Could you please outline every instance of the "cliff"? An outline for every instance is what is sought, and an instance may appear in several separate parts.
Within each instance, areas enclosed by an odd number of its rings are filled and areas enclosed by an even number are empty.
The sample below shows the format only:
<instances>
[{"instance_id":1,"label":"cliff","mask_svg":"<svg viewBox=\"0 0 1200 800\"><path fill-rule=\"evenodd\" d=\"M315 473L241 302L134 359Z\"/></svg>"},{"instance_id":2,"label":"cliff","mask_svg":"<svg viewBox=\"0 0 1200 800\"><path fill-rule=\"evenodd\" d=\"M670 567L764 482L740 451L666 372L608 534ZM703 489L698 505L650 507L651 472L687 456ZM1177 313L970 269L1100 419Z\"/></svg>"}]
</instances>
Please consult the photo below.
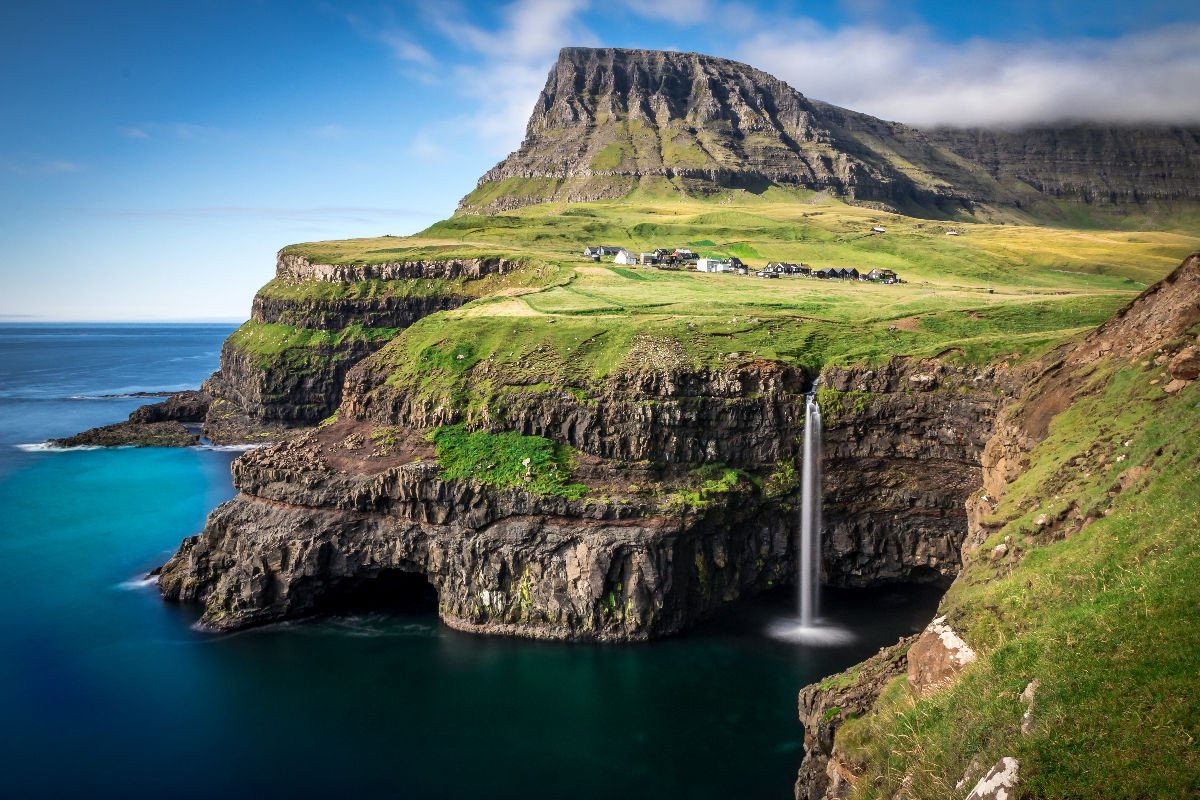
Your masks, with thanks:
<instances>
[{"instance_id":1,"label":"cliff","mask_svg":"<svg viewBox=\"0 0 1200 800\"><path fill-rule=\"evenodd\" d=\"M918 206L958 208L967 194L946 194L931 175L910 176L895 166L894 160L851 132L857 119L839 118L831 107L816 105L782 81L738 62L692 53L616 49L564 48L535 104L521 148L480 178L478 189L460 202L460 210L493 213L552 199L573 202L624 196L638 187L703 195L725 188L740 188L758 192L774 184L815 191L826 190L849 198ZM913 129L876 120L877 132L927 151L937 150ZM942 157L938 168L954 168L951 157Z\"/></svg>"},{"instance_id":2,"label":"cliff","mask_svg":"<svg viewBox=\"0 0 1200 800\"><path fill-rule=\"evenodd\" d=\"M239 459L233 472L240 496L213 513L203 533L187 541L160 574L165 597L204 603L204 624L226 630L321 612L353 587L406 573L423 577L437 594L441 619L460 629L551 638L637 640L679 631L731 601L794 579L794 542L797 529L796 442L802 437L805 373L776 362L750 362L715 370L689 369L680 356L661 353L657 368L631 365L580 392L545 391L554 374L507 375L501 404L455 406L456 387L478 386L496 378L483 358L442 391L430 395L420 383L397 382L384 352L352 370L337 421L299 439ZM830 408L830 439L848 472L828 511L835 535L826 542L827 581L860 586L899 580L951 580L966 531L965 497L978 473L979 444L998 406L996 371L896 361L877 372L831 370L825 380L867 388L853 409ZM428 436L464 422L486 435L564 447L573 455L560 463L576 488L567 494L489 483L490 463L476 463L466 480L445 474L453 454L436 451ZM867 482L850 465L890 436L894 444L868 461ZM859 503L872 510L865 523L850 510Z\"/></svg>"},{"instance_id":3,"label":"cliff","mask_svg":"<svg viewBox=\"0 0 1200 800\"><path fill-rule=\"evenodd\" d=\"M693 195L703 197L734 188L760 194L770 187L828 193L852 201L934 218L975 216L1063 221L1071 215L1058 202L1145 210L1193 208L1198 196L1197 128L1111 127L1075 125L1014 131L918 129L810 99L782 81L745 64L695 53L599 48L563 48L536 102L521 147L480 178L477 188L460 201L459 212L494 214L541 202L579 202L620 197Z\"/></svg>"},{"instance_id":4,"label":"cliff","mask_svg":"<svg viewBox=\"0 0 1200 800\"><path fill-rule=\"evenodd\" d=\"M994 178L1005 185L1020 182L1051 198L1100 206L1133 206L1155 202L1200 201L1200 126L1176 126L1077 124L1052 127L1038 126L1011 130L997 129L935 129L924 131L928 139L981 166Z\"/></svg>"},{"instance_id":5,"label":"cliff","mask_svg":"<svg viewBox=\"0 0 1200 800\"><path fill-rule=\"evenodd\" d=\"M1194 526L1199 509L1196 409L1200 399L1200 254L1193 254L1166 278L1145 291L1100 327L1027 366L1018 397L1006 406L982 452L982 487L968 498L969 531L962 550L963 566L927 630L800 692L799 711L806 730L806 755L796 785L797 799L890 796L959 796L1004 774L1026 797L1110 796L1115 785L1131 796L1172 796L1189 791L1200 767L1187 742L1157 730L1147 732L1132 764L1125 734L1128 708L1163 725L1188 725L1171 697L1194 690L1195 637L1187 633L1197 592L1191 571L1197 566Z\"/></svg>"}]
</instances>

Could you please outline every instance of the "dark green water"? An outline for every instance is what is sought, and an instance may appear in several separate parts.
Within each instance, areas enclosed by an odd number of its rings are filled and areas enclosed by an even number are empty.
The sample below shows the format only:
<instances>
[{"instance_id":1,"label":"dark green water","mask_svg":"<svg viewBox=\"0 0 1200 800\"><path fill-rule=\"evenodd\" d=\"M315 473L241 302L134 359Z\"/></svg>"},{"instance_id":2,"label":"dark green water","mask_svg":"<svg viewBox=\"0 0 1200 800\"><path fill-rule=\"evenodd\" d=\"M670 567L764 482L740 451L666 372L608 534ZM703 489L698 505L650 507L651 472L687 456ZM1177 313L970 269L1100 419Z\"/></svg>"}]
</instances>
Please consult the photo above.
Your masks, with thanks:
<instances>
[{"instance_id":1,"label":"dark green water","mask_svg":"<svg viewBox=\"0 0 1200 800\"><path fill-rule=\"evenodd\" d=\"M136 577L166 559L182 537L198 531L207 512L232 494L227 465L238 454L210 450L26 452L12 446L120 418L138 401L67 401L63 392L89 393L75 386L38 395L34 386L12 389L18 369L10 368L0 389L0 643L0 794L16 797L233 797L588 798L633 797L790 798L804 736L795 714L795 694L802 685L842 668L926 623L937 595L911 589L826 594L824 609L859 636L852 646L814 649L775 640L764 634L769 623L794 612L790 591L744 605L687 636L622 647L554 644L472 637L447 630L432 614L370 615L288 625L225 637L192 632L196 609L166 605ZM158 363L136 343L151 334L134 327L118 347L102 342L77 379L86 385L106 357ZM218 327L174 343L174 348L209 353L227 330ZM54 360L56 342L21 342L18 349L43 348L42 360ZM200 358L180 380L213 367Z\"/></svg>"}]
</instances>

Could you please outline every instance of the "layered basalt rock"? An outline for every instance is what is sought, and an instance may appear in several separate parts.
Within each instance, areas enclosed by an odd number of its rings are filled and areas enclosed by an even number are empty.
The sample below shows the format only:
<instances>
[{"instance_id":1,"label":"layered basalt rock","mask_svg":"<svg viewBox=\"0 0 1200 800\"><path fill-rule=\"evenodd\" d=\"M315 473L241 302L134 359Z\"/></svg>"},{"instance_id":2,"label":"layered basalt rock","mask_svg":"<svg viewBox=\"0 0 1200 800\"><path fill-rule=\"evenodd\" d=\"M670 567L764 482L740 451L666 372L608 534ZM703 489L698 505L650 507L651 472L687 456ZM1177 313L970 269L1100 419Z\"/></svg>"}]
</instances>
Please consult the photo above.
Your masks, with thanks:
<instances>
[{"instance_id":1,"label":"layered basalt rock","mask_svg":"<svg viewBox=\"0 0 1200 800\"><path fill-rule=\"evenodd\" d=\"M827 191L855 199L896 204L954 205L968 196L943 191L943 182L929 175L918 181L897 168L880 146L873 147L828 106L815 104L781 80L744 64L695 53L599 48L563 48L535 104L521 148L481 177L478 190L462 200L459 210L494 213L552 199L574 202L625 195L643 178L667 179L678 189L700 195L730 188L760 191L772 184ZM908 148L930 153L939 149L913 128L875 120ZM973 186L976 182L946 154L936 160L938 170L955 169ZM500 193L486 191L488 185L500 185Z\"/></svg>"},{"instance_id":2,"label":"layered basalt rock","mask_svg":"<svg viewBox=\"0 0 1200 800\"><path fill-rule=\"evenodd\" d=\"M280 326L326 336L327 343L299 345L265 357L246 346L241 338L233 337L222 346L220 370L204 383L203 391L213 399L205 421L204 436L219 443L278 441L331 415L341 402L342 385L350 368L381 348L394 333L433 313L458 308L474 298L461 292L404 291L364 297L297 291L273 291L275 283L292 289L320 282L342 286L370 280L410 284L425 281L473 281L518 270L522 262L495 257L338 264L322 263L284 249L277 254L276 280L259 292L253 300L250 326ZM350 335L352 331L375 331L370 335Z\"/></svg>"},{"instance_id":3,"label":"layered basalt rock","mask_svg":"<svg viewBox=\"0 0 1200 800\"><path fill-rule=\"evenodd\" d=\"M169 396L166 400L139 407L132 412L127 421L90 429L71 437L51 440L51 444L60 447L116 447L125 446L148 447L186 447L198 444L200 439L195 429L205 420L211 401L209 395L202 391L184 391Z\"/></svg>"},{"instance_id":4,"label":"layered basalt rock","mask_svg":"<svg viewBox=\"0 0 1200 800\"><path fill-rule=\"evenodd\" d=\"M322 330L341 330L356 324L368 328L404 328L431 314L460 307L474 298L457 294L408 297L402 296L390 297L341 299L310 299L299 301L269 296L259 293L253 300L250 320L262 324L278 324L298 328Z\"/></svg>"},{"instance_id":5,"label":"layered basalt rock","mask_svg":"<svg viewBox=\"0 0 1200 800\"><path fill-rule=\"evenodd\" d=\"M824 579L831 585L864 586L890 581L951 582L961 566L960 550L969 530L963 504L982 482L981 457L999 412L1020 383L1005 367L968 368L951 366L934 360L913 362L898 359L876 368L837 368L825 371L821 380L831 391L825 401L824 475L825 497Z\"/></svg>"},{"instance_id":6,"label":"layered basalt rock","mask_svg":"<svg viewBox=\"0 0 1200 800\"><path fill-rule=\"evenodd\" d=\"M1090 123L1050 127L1037 126L1014 129L935 129L924 132L931 140L984 167L991 176L1004 183L1021 182L1050 197L1103 206L1141 204L1150 201L1200 201L1200 185L1195 178L1200 171L1200 126L1119 125Z\"/></svg>"},{"instance_id":7,"label":"layered basalt rock","mask_svg":"<svg viewBox=\"0 0 1200 800\"><path fill-rule=\"evenodd\" d=\"M395 465L372 464L367 452L347 452L363 437L353 424L340 423L301 439L241 458L233 471L241 495L213 512L202 534L188 539L160 574L160 586L166 598L205 603L204 625L226 630L317 613L349 585L372 580L390 571L422 574L437 591L440 616L453 627L476 632L565 639L634 640L674 632L737 598L789 580L794 558L783 506L772 509L732 502L702 514L676 513L664 501L634 497L575 500L491 489L474 482L443 482L434 463L411 460L419 445ZM592 464L592 475L612 475L613 465Z\"/></svg>"},{"instance_id":8,"label":"layered basalt rock","mask_svg":"<svg viewBox=\"0 0 1200 800\"><path fill-rule=\"evenodd\" d=\"M338 421L297 441L254 452L235 463L234 474L239 497L214 512L204 532L188 541L162 571L161 585L166 597L205 604L204 624L229 629L318 613L346 586L396 571L422 574L438 592L440 616L450 625L469 630L537 637L636 640L678 631L734 600L794 579L798 503L795 470L809 380L802 372L777 362L757 361L719 369L619 370L585 393L529 391L514 402L470 411L472 428L546 437L579 451L571 478L589 487L586 497L574 500L441 478L424 431L468 419L451 403L387 381L386 359L375 358L351 371ZM863 387L855 406L830 410L831 464L872 454L884 464L873 475L902 476L902 486L836 484L826 514L835 535L827 538L824 569L829 583L860 585L951 576L966 527L963 505L970 475L978 475L978 451L1000 381L994 371L897 361L874 370L830 370L822 379L830 385ZM736 468L765 482L761 488L748 480L712 498L686 500L689 474L704 463ZM855 521L852 508L871 502L874 514L864 526ZM388 432L388 447L371 445L377 431Z\"/></svg>"},{"instance_id":9,"label":"layered basalt rock","mask_svg":"<svg viewBox=\"0 0 1200 800\"><path fill-rule=\"evenodd\" d=\"M332 264L315 262L305 256L288 252L286 248L277 254L276 277L288 281L314 280L337 283L347 283L371 280L405 280L437 278L442 279L464 278L476 281L491 274L504 274L520 267L521 262L499 257L457 258L442 260L425 260L366 263L361 262Z\"/></svg>"}]
</instances>

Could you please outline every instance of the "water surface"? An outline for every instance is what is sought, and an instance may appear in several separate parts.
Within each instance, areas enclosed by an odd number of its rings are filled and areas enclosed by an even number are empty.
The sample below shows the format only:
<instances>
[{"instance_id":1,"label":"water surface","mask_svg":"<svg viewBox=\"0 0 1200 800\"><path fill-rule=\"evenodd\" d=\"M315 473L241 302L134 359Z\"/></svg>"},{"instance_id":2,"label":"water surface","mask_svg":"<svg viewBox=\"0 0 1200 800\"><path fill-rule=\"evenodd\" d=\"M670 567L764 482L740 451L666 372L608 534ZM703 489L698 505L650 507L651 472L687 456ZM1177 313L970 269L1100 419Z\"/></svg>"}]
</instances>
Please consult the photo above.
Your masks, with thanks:
<instances>
[{"instance_id":1,"label":"water surface","mask_svg":"<svg viewBox=\"0 0 1200 800\"><path fill-rule=\"evenodd\" d=\"M936 593L903 589L824 595L822 610L859 637L849 646L816 649L779 641L765 634L772 621L792 613L792 590L749 603L687 635L640 645L576 645L474 637L449 630L430 613L352 616L217 637L192 631L197 609L166 604L139 577L168 557L182 538L199 530L208 511L233 495L228 467L236 452L137 449L31 452L14 447L121 419L144 400L69 398L193 387L215 367L220 342L233 326L0 326L0 642L0 762L7 796L235 797L588 798L635 797L790 798L804 736L795 711L797 689L922 626L934 609Z\"/></svg>"}]
</instances>

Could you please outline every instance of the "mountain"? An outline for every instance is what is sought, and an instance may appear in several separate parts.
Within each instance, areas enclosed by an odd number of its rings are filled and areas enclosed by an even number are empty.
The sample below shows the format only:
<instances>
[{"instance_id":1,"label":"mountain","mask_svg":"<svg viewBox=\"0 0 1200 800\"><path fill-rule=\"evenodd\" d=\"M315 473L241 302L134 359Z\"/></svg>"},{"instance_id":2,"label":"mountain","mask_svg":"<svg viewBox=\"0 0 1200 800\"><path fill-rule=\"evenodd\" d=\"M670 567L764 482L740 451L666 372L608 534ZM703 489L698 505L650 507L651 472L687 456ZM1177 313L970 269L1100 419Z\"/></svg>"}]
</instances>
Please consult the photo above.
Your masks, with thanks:
<instances>
[{"instance_id":1,"label":"mountain","mask_svg":"<svg viewBox=\"0 0 1200 800\"><path fill-rule=\"evenodd\" d=\"M956 215L1061 217L1060 200L1114 204L1200 200L1200 128L1152 128L1079 125L1022 132L942 129L925 131L810 99L781 80L745 64L695 53L599 48L563 48L535 104L522 146L486 173L459 205L460 212L492 214L546 201L576 202L627 196L632 193L708 195L734 188L759 194L772 187L828 193L861 204L871 204L921 216L943 217Z\"/></svg>"}]
</instances>

